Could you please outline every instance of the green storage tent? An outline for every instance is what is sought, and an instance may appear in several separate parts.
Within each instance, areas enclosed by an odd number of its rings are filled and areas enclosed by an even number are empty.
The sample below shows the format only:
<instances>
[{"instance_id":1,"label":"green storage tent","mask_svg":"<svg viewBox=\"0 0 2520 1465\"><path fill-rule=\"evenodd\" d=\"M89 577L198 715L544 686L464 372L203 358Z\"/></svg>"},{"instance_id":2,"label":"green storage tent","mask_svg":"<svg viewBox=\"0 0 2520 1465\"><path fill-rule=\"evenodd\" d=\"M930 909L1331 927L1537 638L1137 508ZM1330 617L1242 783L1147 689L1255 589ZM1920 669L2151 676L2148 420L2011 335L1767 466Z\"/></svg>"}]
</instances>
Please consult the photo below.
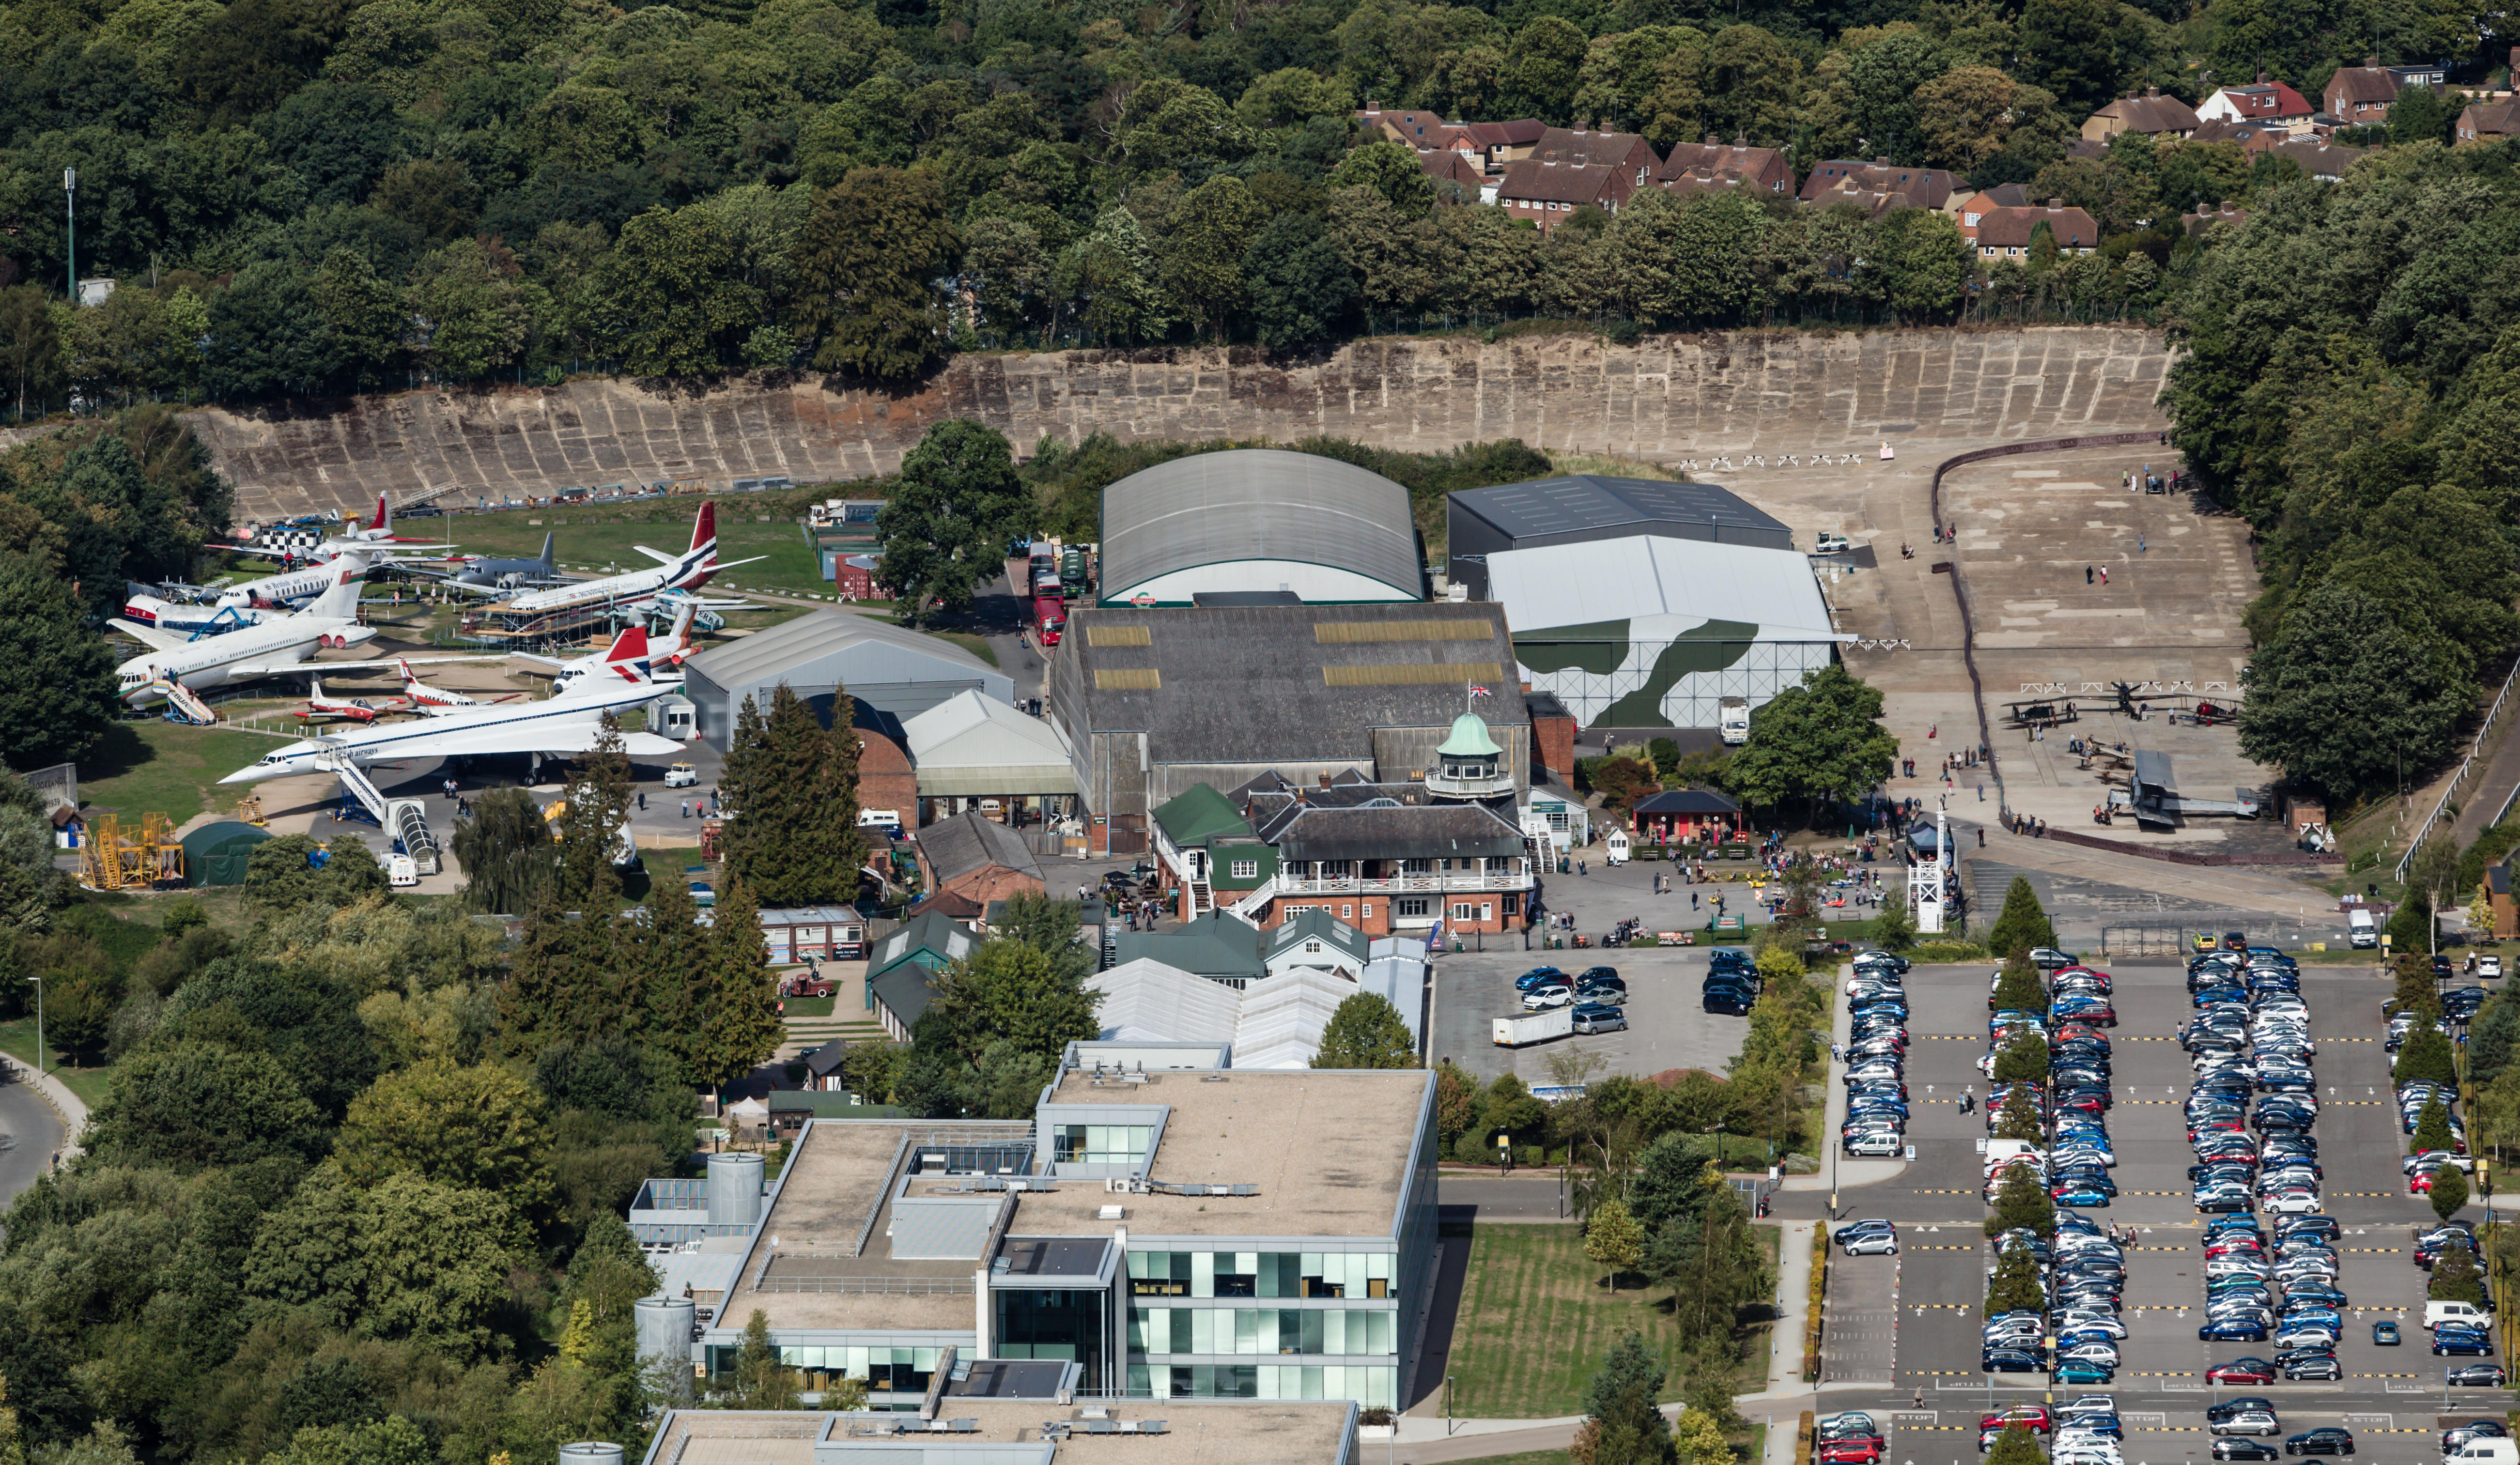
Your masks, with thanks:
<instances>
[{"instance_id":1,"label":"green storage tent","mask_svg":"<svg viewBox=\"0 0 2520 1465\"><path fill-rule=\"evenodd\" d=\"M221 821L199 828L182 837L186 882L190 887L243 885L251 849L272 837L267 830L237 821Z\"/></svg>"}]
</instances>

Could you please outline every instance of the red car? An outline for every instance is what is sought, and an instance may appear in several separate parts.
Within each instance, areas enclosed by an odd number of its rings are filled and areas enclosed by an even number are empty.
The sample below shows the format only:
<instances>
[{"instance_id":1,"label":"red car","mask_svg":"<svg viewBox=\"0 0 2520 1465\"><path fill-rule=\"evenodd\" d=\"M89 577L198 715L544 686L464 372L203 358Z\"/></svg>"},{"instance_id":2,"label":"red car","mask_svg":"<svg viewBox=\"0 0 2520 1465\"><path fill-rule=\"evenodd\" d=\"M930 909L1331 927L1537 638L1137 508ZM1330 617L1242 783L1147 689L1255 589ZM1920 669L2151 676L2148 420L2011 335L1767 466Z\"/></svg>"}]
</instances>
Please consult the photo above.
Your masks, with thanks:
<instances>
[{"instance_id":1,"label":"red car","mask_svg":"<svg viewBox=\"0 0 2520 1465\"><path fill-rule=\"evenodd\" d=\"M2244 1384L2248 1385L2271 1384L2277 1375L2274 1365L2257 1358L2243 1358L2207 1370L2205 1377L2208 1384Z\"/></svg>"},{"instance_id":2,"label":"red car","mask_svg":"<svg viewBox=\"0 0 2520 1465\"><path fill-rule=\"evenodd\" d=\"M1997 1429L2017 1423L2026 1425L2037 1433L2048 1433L2052 1427L2048 1409L2044 1404L2011 1404L2002 1411L1981 1415L1980 1430Z\"/></svg>"},{"instance_id":3,"label":"red car","mask_svg":"<svg viewBox=\"0 0 2520 1465\"><path fill-rule=\"evenodd\" d=\"M1882 1457L1883 1442L1877 1439L1863 1438L1824 1442L1817 1447L1817 1460L1822 1465L1875 1465Z\"/></svg>"}]
</instances>

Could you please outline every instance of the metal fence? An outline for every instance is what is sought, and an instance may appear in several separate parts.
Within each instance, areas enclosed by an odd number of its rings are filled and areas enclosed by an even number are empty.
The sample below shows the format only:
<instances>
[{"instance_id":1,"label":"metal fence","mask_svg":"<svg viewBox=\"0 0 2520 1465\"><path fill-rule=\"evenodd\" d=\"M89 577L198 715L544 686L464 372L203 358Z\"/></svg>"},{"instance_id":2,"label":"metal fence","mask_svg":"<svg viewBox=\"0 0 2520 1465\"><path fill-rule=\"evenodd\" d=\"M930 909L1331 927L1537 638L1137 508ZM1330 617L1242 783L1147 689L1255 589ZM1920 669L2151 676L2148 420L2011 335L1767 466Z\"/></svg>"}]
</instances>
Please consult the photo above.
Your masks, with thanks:
<instances>
[{"instance_id":1,"label":"metal fence","mask_svg":"<svg viewBox=\"0 0 2520 1465\"><path fill-rule=\"evenodd\" d=\"M2472 741L2470 749L2441 798L2410 840L2394 872L2395 878L2402 883L2407 879L2417 851L2453 808L2454 802L2483 758L2487 743L2511 700L2515 680L2520 680L2520 660L2516 660ZM2502 811L2507 812L2510 803L2507 799ZM2520 797L2520 789L2515 789L2515 797Z\"/></svg>"}]
</instances>

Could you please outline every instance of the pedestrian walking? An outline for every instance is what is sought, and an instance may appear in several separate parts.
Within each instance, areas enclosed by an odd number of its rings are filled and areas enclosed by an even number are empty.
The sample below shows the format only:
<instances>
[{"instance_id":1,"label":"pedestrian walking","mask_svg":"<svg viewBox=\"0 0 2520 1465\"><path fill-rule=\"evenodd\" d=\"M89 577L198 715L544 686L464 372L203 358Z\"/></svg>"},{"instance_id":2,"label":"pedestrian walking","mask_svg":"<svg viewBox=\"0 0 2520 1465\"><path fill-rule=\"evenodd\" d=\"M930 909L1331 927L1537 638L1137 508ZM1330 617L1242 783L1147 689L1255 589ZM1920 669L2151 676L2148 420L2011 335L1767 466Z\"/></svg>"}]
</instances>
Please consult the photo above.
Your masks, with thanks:
<instances>
[{"instance_id":1,"label":"pedestrian walking","mask_svg":"<svg viewBox=\"0 0 2520 1465\"><path fill-rule=\"evenodd\" d=\"M2138 550L2141 554L2146 551L2146 545L2145 536L2139 533L2138 538Z\"/></svg>"},{"instance_id":2,"label":"pedestrian walking","mask_svg":"<svg viewBox=\"0 0 2520 1465\"><path fill-rule=\"evenodd\" d=\"M686 798L680 801L680 817L686 821L691 817L690 799Z\"/></svg>"},{"instance_id":3,"label":"pedestrian walking","mask_svg":"<svg viewBox=\"0 0 2520 1465\"><path fill-rule=\"evenodd\" d=\"M637 806L640 812L645 812L647 807L647 796L644 790L639 792L637 797L638 801Z\"/></svg>"},{"instance_id":4,"label":"pedestrian walking","mask_svg":"<svg viewBox=\"0 0 2520 1465\"><path fill-rule=\"evenodd\" d=\"M2098 570L2098 584L2104 588L2108 583L2108 573L2105 566L2100 566Z\"/></svg>"},{"instance_id":5,"label":"pedestrian walking","mask_svg":"<svg viewBox=\"0 0 2520 1465\"><path fill-rule=\"evenodd\" d=\"M2094 569L2091 566L2087 566L2086 574L2087 580L2087 585L2092 584L2094 580Z\"/></svg>"}]
</instances>

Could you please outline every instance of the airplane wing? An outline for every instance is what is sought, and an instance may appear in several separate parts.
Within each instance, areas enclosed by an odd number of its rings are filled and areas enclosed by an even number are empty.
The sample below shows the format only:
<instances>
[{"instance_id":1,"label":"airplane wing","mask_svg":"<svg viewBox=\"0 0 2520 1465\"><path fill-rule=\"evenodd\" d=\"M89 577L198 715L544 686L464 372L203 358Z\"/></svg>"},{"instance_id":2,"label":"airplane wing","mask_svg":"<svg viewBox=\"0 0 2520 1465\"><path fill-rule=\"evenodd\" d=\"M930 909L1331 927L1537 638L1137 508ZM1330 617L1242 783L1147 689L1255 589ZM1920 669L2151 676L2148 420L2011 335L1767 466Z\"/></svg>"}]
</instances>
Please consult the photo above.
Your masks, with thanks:
<instances>
[{"instance_id":1,"label":"airplane wing","mask_svg":"<svg viewBox=\"0 0 2520 1465\"><path fill-rule=\"evenodd\" d=\"M156 650L172 651L181 649L191 644L188 638L119 618L109 620L110 625Z\"/></svg>"},{"instance_id":2,"label":"airplane wing","mask_svg":"<svg viewBox=\"0 0 2520 1465\"><path fill-rule=\"evenodd\" d=\"M547 726L537 723L530 733L520 727L492 725L396 740L395 757L405 759L469 756L519 752L554 754L581 754L593 752L603 731L591 716L584 721ZM662 757L682 754L684 745L652 733L634 732L619 734L625 753L635 757Z\"/></svg>"},{"instance_id":3,"label":"airplane wing","mask_svg":"<svg viewBox=\"0 0 2520 1465\"><path fill-rule=\"evenodd\" d=\"M752 556L742 559L731 561L720 561L712 566L714 572L719 572L744 564L758 561L770 557L766 556Z\"/></svg>"},{"instance_id":4,"label":"airplane wing","mask_svg":"<svg viewBox=\"0 0 2520 1465\"><path fill-rule=\"evenodd\" d=\"M679 557L642 545L632 547L661 564L671 565L678 562Z\"/></svg>"},{"instance_id":5,"label":"airplane wing","mask_svg":"<svg viewBox=\"0 0 2520 1465\"><path fill-rule=\"evenodd\" d=\"M505 661L509 653L423 658L397 657L370 660L337 661L312 661L278 665L241 666L232 669L233 675L247 677L304 673L327 674L337 672L393 667L406 662L414 666L463 662Z\"/></svg>"}]
</instances>

